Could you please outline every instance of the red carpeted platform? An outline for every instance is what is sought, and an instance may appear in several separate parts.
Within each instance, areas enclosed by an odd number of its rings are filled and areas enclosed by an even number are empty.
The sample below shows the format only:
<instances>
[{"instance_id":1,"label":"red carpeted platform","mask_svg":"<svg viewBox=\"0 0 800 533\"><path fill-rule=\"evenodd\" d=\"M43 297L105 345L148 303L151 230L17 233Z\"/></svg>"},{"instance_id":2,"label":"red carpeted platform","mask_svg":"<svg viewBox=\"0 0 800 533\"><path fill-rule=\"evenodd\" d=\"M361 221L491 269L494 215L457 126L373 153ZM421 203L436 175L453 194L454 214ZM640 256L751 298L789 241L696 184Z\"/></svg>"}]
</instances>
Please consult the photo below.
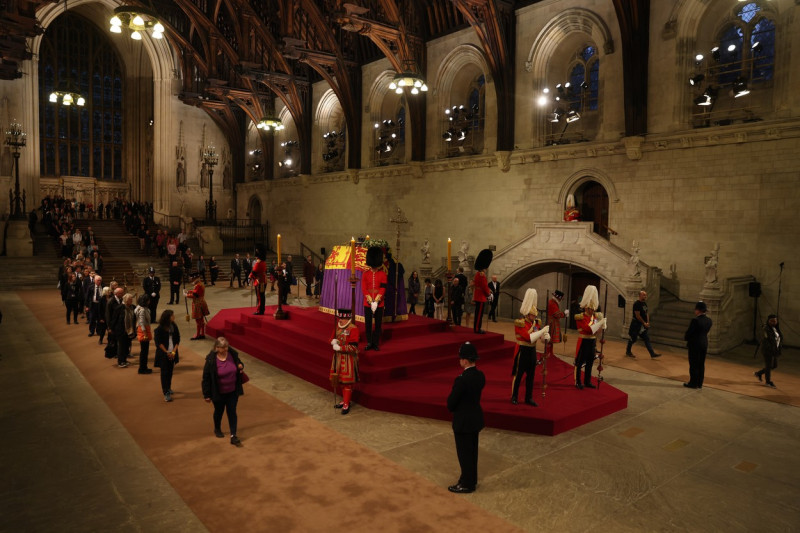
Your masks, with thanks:
<instances>
[{"instance_id":1,"label":"red carpeted platform","mask_svg":"<svg viewBox=\"0 0 800 533\"><path fill-rule=\"evenodd\" d=\"M542 367L537 367L534 399L540 406L511 405L511 368L514 345L495 332L476 336L470 328L448 327L445 322L411 315L407 321L383 324L381 351L362 352L359 359L361 382L356 388L355 402L373 409L451 421L445 403L454 379L460 372L457 356L458 347L467 340L475 344L481 358L478 364L488 380L481 399L488 427L547 435L555 435L608 415L627 407L627 394L607 384L596 390L576 390L573 384L573 367L556 358L548 359L548 385L545 398L541 397ZM315 309L289 306L289 320L277 321L272 317L274 306L263 316L252 316L252 308L221 310L208 324L207 335L227 337L232 346L321 387L330 389L328 375L332 354L329 342L334 326L334 318ZM359 324L362 335L364 324ZM520 390L520 401L525 394Z\"/></svg>"}]
</instances>

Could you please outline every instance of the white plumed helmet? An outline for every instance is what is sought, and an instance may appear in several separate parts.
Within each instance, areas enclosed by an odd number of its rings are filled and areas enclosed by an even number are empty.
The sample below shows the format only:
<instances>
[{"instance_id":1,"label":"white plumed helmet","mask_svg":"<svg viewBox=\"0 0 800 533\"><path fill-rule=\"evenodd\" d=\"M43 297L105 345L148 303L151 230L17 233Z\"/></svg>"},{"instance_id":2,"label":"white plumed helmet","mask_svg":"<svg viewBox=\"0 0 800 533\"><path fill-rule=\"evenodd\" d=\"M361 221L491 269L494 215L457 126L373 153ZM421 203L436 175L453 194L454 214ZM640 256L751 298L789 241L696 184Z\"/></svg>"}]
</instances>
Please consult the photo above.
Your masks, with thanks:
<instances>
[{"instance_id":1,"label":"white plumed helmet","mask_svg":"<svg viewBox=\"0 0 800 533\"><path fill-rule=\"evenodd\" d=\"M537 311L536 306L538 299L537 291L532 288L527 289L527 290L520 308L520 313L525 316L533 312L533 314L538 314L538 309Z\"/></svg>"},{"instance_id":2,"label":"white plumed helmet","mask_svg":"<svg viewBox=\"0 0 800 533\"><path fill-rule=\"evenodd\" d=\"M583 297L579 304L581 308L590 308L596 310L599 306L599 302L598 289L594 286L590 285L586 287L584 292Z\"/></svg>"}]
</instances>

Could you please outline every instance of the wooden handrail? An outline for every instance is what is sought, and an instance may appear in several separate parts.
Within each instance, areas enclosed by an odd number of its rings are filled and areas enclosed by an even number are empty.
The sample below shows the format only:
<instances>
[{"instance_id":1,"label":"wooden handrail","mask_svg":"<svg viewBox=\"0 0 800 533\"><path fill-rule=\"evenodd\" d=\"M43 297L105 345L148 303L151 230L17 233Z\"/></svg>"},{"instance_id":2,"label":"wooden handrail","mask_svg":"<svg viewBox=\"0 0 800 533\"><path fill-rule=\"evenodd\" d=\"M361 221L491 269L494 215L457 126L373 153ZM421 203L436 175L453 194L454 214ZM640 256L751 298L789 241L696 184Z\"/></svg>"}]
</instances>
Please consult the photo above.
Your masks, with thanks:
<instances>
[{"instance_id":1,"label":"wooden handrail","mask_svg":"<svg viewBox=\"0 0 800 533\"><path fill-rule=\"evenodd\" d=\"M300 247L301 255L305 261L306 256L310 254L314 260L316 264L325 260L321 255L313 251L310 247L306 245L302 242L300 242Z\"/></svg>"}]
</instances>

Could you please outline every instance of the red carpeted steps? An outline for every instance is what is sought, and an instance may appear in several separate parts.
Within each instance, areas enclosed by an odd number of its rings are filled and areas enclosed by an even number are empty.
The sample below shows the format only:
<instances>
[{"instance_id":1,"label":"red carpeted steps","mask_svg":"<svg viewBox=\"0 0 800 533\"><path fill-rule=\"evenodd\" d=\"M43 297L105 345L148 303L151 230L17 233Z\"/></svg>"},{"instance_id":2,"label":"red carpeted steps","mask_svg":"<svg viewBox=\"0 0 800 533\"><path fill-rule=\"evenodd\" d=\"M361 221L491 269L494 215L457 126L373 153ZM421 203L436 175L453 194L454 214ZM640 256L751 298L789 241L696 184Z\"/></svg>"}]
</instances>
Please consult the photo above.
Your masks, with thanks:
<instances>
[{"instance_id":1,"label":"red carpeted steps","mask_svg":"<svg viewBox=\"0 0 800 533\"><path fill-rule=\"evenodd\" d=\"M480 356L479 367L486 374L487 382L482 401L488 426L548 435L554 435L625 408L627 404L627 394L605 384L599 390L576 390L573 385L572 366L553 358L549 359L547 398L541 399L541 366L537 370L534 400L541 406L510 405L511 367L514 345L498 334L477 335L467 328L449 327L443 322L412 315L408 321L383 324L381 351L360 352L359 363L361 381L357 388L356 400L362 405L380 410L447 420L451 418L444 405L453 381L460 371L456 354L461 343L469 341L476 345ZM210 322L207 329L210 335L227 337L233 346L323 388L330 388L328 374L332 353L329 342L334 326L334 318L315 309L288 306L289 320L277 321L272 317L274 306L263 316L252 316L253 308L221 310ZM362 340L360 344L363 350L363 325L359 324ZM524 400L524 392L520 392L520 400Z\"/></svg>"}]
</instances>

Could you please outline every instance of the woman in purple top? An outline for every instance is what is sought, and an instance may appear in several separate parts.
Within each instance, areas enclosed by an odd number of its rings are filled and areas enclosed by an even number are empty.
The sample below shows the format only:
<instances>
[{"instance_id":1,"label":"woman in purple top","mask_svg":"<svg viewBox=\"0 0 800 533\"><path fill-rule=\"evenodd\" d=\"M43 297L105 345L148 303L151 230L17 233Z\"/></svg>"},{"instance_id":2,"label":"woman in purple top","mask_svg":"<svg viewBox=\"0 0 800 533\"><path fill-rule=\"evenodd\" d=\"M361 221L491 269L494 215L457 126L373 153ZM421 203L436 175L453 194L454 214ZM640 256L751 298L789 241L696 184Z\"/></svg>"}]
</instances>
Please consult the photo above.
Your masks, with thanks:
<instances>
[{"instance_id":1,"label":"woman in purple top","mask_svg":"<svg viewBox=\"0 0 800 533\"><path fill-rule=\"evenodd\" d=\"M222 415L226 410L230 429L231 436L230 441L232 445L240 446L242 441L236 436L237 426L237 417L236 408L239 396L243 394L242 380L243 366L236 351L230 348L228 341L223 337L218 337L215 342L214 349L206 356L202 380L202 390L205 401L213 403L214 407L213 419L215 437L224 438L221 428Z\"/></svg>"}]
</instances>

